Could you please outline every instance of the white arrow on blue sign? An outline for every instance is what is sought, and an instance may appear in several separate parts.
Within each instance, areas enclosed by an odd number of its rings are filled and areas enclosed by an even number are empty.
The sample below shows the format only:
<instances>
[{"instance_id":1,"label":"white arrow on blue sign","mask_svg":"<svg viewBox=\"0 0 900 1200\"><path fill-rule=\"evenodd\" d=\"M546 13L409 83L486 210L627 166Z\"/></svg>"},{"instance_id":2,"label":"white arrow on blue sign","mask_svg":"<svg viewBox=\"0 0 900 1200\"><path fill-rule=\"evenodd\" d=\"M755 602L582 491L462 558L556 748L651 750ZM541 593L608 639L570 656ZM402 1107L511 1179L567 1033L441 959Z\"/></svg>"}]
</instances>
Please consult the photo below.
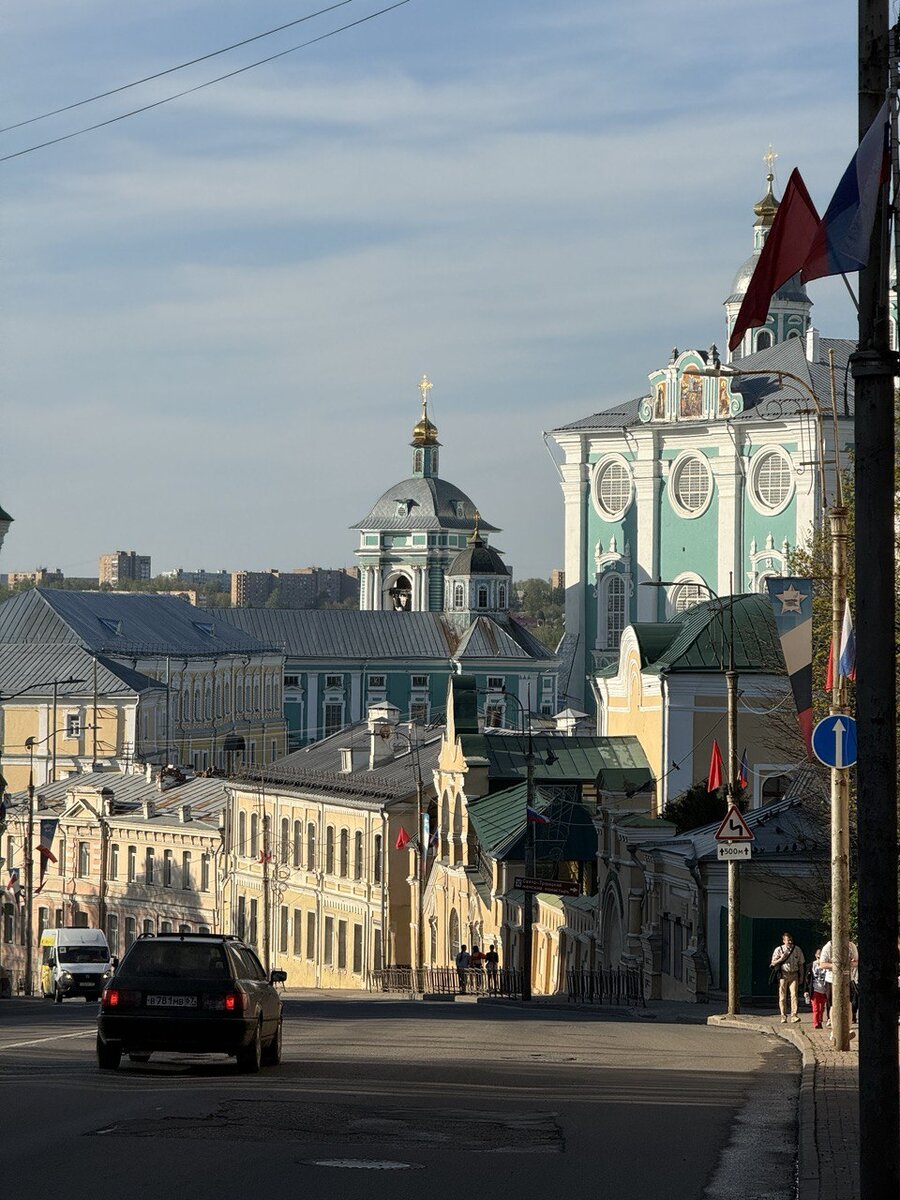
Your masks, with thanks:
<instances>
[{"instance_id":1,"label":"white arrow on blue sign","mask_svg":"<svg viewBox=\"0 0 900 1200\"><path fill-rule=\"evenodd\" d=\"M836 714L822 719L814 728L812 738L812 748L818 759L827 766L840 769L852 766L857 762L857 725L855 719L846 715Z\"/></svg>"}]
</instances>

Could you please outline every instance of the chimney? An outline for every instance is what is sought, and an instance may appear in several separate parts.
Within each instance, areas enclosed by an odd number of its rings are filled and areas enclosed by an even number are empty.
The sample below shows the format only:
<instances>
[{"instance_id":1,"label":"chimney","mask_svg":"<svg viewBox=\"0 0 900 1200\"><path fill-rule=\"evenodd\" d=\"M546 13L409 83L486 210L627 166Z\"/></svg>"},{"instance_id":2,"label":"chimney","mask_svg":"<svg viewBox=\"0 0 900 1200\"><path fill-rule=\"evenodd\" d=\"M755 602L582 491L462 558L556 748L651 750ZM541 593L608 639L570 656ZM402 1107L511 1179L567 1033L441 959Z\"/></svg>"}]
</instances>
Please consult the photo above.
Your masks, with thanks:
<instances>
[{"instance_id":1,"label":"chimney","mask_svg":"<svg viewBox=\"0 0 900 1200\"><path fill-rule=\"evenodd\" d=\"M399 720L400 710L389 702L385 701L369 707L367 723L369 735L369 771L392 756L391 735Z\"/></svg>"},{"instance_id":2,"label":"chimney","mask_svg":"<svg viewBox=\"0 0 900 1200\"><path fill-rule=\"evenodd\" d=\"M109 816L113 814L114 804L114 792L110 787L105 787L101 790L100 797L101 802L100 807L101 814L105 816Z\"/></svg>"},{"instance_id":3,"label":"chimney","mask_svg":"<svg viewBox=\"0 0 900 1200\"><path fill-rule=\"evenodd\" d=\"M820 336L819 331L812 326L807 329L806 338L806 356L808 361L812 363L820 361L821 355Z\"/></svg>"},{"instance_id":4,"label":"chimney","mask_svg":"<svg viewBox=\"0 0 900 1200\"><path fill-rule=\"evenodd\" d=\"M192 818L191 812L192 812L190 804L181 805L180 812L180 819L182 824L187 824L191 822Z\"/></svg>"},{"instance_id":5,"label":"chimney","mask_svg":"<svg viewBox=\"0 0 900 1200\"><path fill-rule=\"evenodd\" d=\"M357 770L365 769L369 755L369 749L363 745L355 747L345 747L341 749L341 766L340 770L342 774L350 774Z\"/></svg>"},{"instance_id":6,"label":"chimney","mask_svg":"<svg viewBox=\"0 0 900 1200\"><path fill-rule=\"evenodd\" d=\"M155 803L151 800L144 800L142 803L142 812L144 819L149 819L155 816Z\"/></svg>"}]
</instances>

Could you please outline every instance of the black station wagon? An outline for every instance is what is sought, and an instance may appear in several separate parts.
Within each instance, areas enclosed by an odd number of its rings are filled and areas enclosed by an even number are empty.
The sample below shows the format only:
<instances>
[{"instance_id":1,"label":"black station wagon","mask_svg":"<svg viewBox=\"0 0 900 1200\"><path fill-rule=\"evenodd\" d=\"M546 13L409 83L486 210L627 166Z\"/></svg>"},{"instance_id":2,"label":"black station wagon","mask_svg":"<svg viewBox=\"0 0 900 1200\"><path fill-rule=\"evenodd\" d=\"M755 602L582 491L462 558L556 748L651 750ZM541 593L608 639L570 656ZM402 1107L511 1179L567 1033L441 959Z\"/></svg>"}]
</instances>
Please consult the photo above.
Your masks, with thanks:
<instances>
[{"instance_id":1,"label":"black station wagon","mask_svg":"<svg viewBox=\"0 0 900 1200\"><path fill-rule=\"evenodd\" d=\"M124 1052L135 1062L146 1062L154 1052L221 1053L236 1057L240 1070L257 1073L262 1065L278 1065L282 1052L282 1002L273 985L286 979L284 971L272 971L268 978L255 952L236 937L206 934L143 935L131 945L102 994L98 1022L97 1055L100 1070L117 1070Z\"/></svg>"}]
</instances>

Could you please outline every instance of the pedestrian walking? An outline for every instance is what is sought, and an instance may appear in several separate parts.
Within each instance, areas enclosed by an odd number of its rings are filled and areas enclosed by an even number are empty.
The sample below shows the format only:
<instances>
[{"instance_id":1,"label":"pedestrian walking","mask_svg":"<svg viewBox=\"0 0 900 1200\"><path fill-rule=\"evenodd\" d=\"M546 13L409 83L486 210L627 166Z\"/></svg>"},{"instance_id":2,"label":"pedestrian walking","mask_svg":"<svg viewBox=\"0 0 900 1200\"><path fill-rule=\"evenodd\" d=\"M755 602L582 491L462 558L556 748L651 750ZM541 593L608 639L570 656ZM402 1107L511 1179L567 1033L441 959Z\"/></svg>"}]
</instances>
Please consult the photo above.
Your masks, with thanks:
<instances>
[{"instance_id":1,"label":"pedestrian walking","mask_svg":"<svg viewBox=\"0 0 900 1200\"><path fill-rule=\"evenodd\" d=\"M811 1004L813 1024L813 1029L822 1029L827 1001L826 969L820 964L821 949L816 949L813 961L810 965L806 980L806 990L804 999Z\"/></svg>"},{"instance_id":2,"label":"pedestrian walking","mask_svg":"<svg viewBox=\"0 0 900 1200\"><path fill-rule=\"evenodd\" d=\"M858 990L854 983L854 979L858 980L858 974L859 956L857 946L852 940L848 940L848 961L850 980L851 1015L854 1023L857 1019L858 1007ZM826 972L827 1002L829 1013L826 1025L831 1026L831 1011L833 1003L833 976L832 943L830 939L822 948L820 961Z\"/></svg>"},{"instance_id":3,"label":"pedestrian walking","mask_svg":"<svg viewBox=\"0 0 900 1200\"><path fill-rule=\"evenodd\" d=\"M495 944L491 944L488 951L485 955L485 961L488 987L488 991L495 995L498 991L499 956Z\"/></svg>"},{"instance_id":4,"label":"pedestrian walking","mask_svg":"<svg viewBox=\"0 0 900 1200\"><path fill-rule=\"evenodd\" d=\"M787 1023L789 1019L793 1022L799 1022L798 1001L799 983L805 963L803 952L794 942L793 936L786 931L783 935L781 945L775 948L770 965L777 974L778 982L778 998L781 1023ZM787 1012L790 1005L790 1018Z\"/></svg>"},{"instance_id":5,"label":"pedestrian walking","mask_svg":"<svg viewBox=\"0 0 900 1200\"><path fill-rule=\"evenodd\" d=\"M456 956L455 963L459 982L460 992L464 994L467 989L467 976L470 960L470 955L464 943Z\"/></svg>"}]
</instances>

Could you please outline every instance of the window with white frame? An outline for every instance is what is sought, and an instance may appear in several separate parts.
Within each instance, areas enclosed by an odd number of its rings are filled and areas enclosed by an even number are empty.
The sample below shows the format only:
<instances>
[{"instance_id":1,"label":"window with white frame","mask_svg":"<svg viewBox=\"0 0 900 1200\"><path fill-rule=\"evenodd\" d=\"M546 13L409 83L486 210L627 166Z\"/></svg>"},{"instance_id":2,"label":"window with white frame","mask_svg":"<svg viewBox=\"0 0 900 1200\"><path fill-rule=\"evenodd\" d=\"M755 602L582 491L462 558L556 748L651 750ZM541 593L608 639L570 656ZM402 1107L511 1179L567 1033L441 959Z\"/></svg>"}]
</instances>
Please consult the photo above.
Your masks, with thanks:
<instances>
[{"instance_id":1,"label":"window with white frame","mask_svg":"<svg viewBox=\"0 0 900 1200\"><path fill-rule=\"evenodd\" d=\"M453 599L454 608L459 609L463 609L465 606L465 589L463 583L456 583L454 586L454 601Z\"/></svg>"},{"instance_id":2,"label":"window with white frame","mask_svg":"<svg viewBox=\"0 0 900 1200\"><path fill-rule=\"evenodd\" d=\"M673 506L680 515L691 517L700 515L708 505L712 489L712 479L708 463L702 456L695 454L686 454L676 460L672 470L670 484L670 495Z\"/></svg>"},{"instance_id":3,"label":"window with white frame","mask_svg":"<svg viewBox=\"0 0 900 1200\"><path fill-rule=\"evenodd\" d=\"M386 686L386 676L383 674L373 674L368 677L368 685L370 690L383 690Z\"/></svg>"},{"instance_id":4,"label":"window with white frame","mask_svg":"<svg viewBox=\"0 0 900 1200\"><path fill-rule=\"evenodd\" d=\"M486 609L488 606L488 590L487 586L482 584L478 586L477 593L477 608L482 609Z\"/></svg>"},{"instance_id":5,"label":"window with white frame","mask_svg":"<svg viewBox=\"0 0 900 1200\"><path fill-rule=\"evenodd\" d=\"M65 737L72 739L77 739L81 737L83 730L81 714L75 713L71 713L66 715L66 726Z\"/></svg>"},{"instance_id":6,"label":"window with white frame","mask_svg":"<svg viewBox=\"0 0 900 1200\"><path fill-rule=\"evenodd\" d=\"M487 687L489 691L503 691L505 687L505 679L501 676L487 676Z\"/></svg>"},{"instance_id":7,"label":"window with white frame","mask_svg":"<svg viewBox=\"0 0 900 1200\"><path fill-rule=\"evenodd\" d=\"M594 477L594 497L596 506L601 515L610 520L620 519L631 505L633 494L633 483L630 469L625 461L617 456L611 456L602 460L596 469Z\"/></svg>"},{"instance_id":8,"label":"window with white frame","mask_svg":"<svg viewBox=\"0 0 900 1200\"><path fill-rule=\"evenodd\" d=\"M342 674L331 674L325 676L325 687L328 688L338 689L343 688L344 678Z\"/></svg>"},{"instance_id":9,"label":"window with white frame","mask_svg":"<svg viewBox=\"0 0 900 1200\"><path fill-rule=\"evenodd\" d=\"M428 687L429 677L425 674L417 674L411 676L411 687L414 689L425 689Z\"/></svg>"},{"instance_id":10,"label":"window with white frame","mask_svg":"<svg viewBox=\"0 0 900 1200\"><path fill-rule=\"evenodd\" d=\"M794 478L792 466L788 457L780 448L773 447L757 453L754 457L751 468L751 496L757 507L769 512L777 512L782 510L791 496Z\"/></svg>"},{"instance_id":11,"label":"window with white frame","mask_svg":"<svg viewBox=\"0 0 900 1200\"><path fill-rule=\"evenodd\" d=\"M702 585L688 581L677 585L673 590L671 600L671 609L674 614L681 613L703 601L709 599L709 592Z\"/></svg>"},{"instance_id":12,"label":"window with white frame","mask_svg":"<svg viewBox=\"0 0 900 1200\"><path fill-rule=\"evenodd\" d=\"M498 608L502 609L506 608L507 598L506 585L500 584L498 588Z\"/></svg>"},{"instance_id":13,"label":"window with white frame","mask_svg":"<svg viewBox=\"0 0 900 1200\"><path fill-rule=\"evenodd\" d=\"M342 702L327 702L324 706L324 736L328 737L340 731L343 726L343 711L344 707Z\"/></svg>"},{"instance_id":14,"label":"window with white frame","mask_svg":"<svg viewBox=\"0 0 900 1200\"><path fill-rule=\"evenodd\" d=\"M78 876L84 878L90 876L90 846L88 842L82 841L78 843Z\"/></svg>"},{"instance_id":15,"label":"window with white frame","mask_svg":"<svg viewBox=\"0 0 900 1200\"><path fill-rule=\"evenodd\" d=\"M603 620L605 628L605 648L613 651L618 648L626 623L626 583L623 577L617 574L610 574L607 579L604 590L604 603Z\"/></svg>"}]
</instances>

